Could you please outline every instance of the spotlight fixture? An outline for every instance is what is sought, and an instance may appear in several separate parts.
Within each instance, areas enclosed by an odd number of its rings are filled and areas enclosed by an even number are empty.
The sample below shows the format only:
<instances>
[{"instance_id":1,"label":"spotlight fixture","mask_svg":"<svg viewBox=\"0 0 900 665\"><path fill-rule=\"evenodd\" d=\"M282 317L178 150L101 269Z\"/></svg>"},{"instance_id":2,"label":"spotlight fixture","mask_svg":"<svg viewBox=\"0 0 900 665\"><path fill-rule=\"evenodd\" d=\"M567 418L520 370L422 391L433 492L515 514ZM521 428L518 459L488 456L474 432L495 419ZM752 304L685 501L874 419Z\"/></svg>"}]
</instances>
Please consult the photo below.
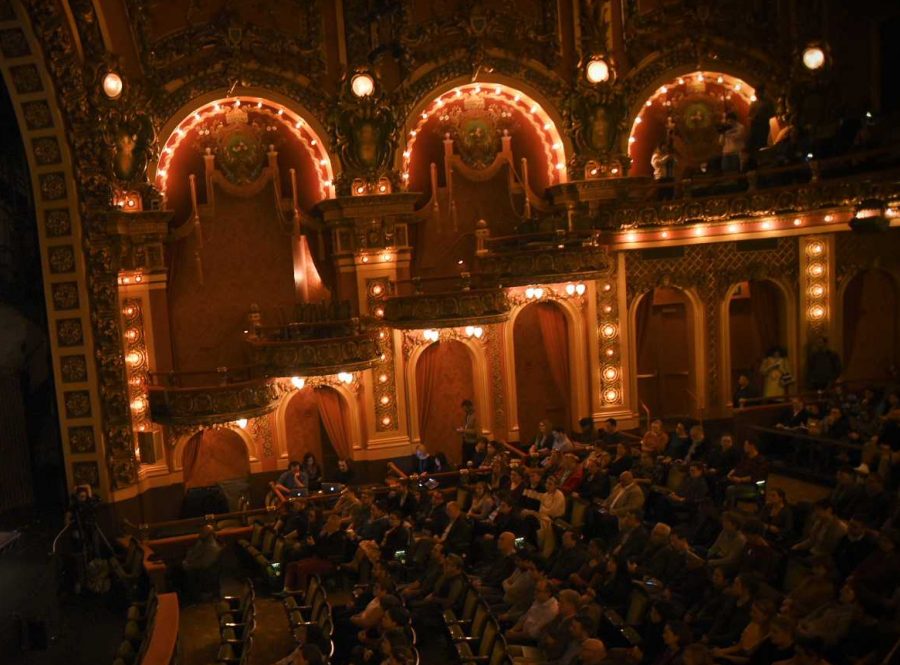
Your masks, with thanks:
<instances>
[{"instance_id":1,"label":"spotlight fixture","mask_svg":"<svg viewBox=\"0 0 900 665\"><path fill-rule=\"evenodd\" d=\"M608 63L602 58L598 57L594 57L585 65L585 76L589 82L595 84L604 83L610 80L611 76L611 69Z\"/></svg>"},{"instance_id":2,"label":"spotlight fixture","mask_svg":"<svg viewBox=\"0 0 900 665\"><path fill-rule=\"evenodd\" d=\"M361 73L352 77L351 82L351 89L354 95L361 98L369 96L373 94L375 87L375 82L372 76L366 73Z\"/></svg>"},{"instance_id":3,"label":"spotlight fixture","mask_svg":"<svg viewBox=\"0 0 900 665\"><path fill-rule=\"evenodd\" d=\"M804 50L802 54L802 63L808 70L813 71L821 69L826 63L826 56L825 52L821 46L814 44L809 44Z\"/></svg>"},{"instance_id":4,"label":"spotlight fixture","mask_svg":"<svg viewBox=\"0 0 900 665\"><path fill-rule=\"evenodd\" d=\"M121 94L123 90L124 84L121 76L114 72L108 72L104 77L102 83L103 93L110 99L117 99Z\"/></svg>"}]
</instances>

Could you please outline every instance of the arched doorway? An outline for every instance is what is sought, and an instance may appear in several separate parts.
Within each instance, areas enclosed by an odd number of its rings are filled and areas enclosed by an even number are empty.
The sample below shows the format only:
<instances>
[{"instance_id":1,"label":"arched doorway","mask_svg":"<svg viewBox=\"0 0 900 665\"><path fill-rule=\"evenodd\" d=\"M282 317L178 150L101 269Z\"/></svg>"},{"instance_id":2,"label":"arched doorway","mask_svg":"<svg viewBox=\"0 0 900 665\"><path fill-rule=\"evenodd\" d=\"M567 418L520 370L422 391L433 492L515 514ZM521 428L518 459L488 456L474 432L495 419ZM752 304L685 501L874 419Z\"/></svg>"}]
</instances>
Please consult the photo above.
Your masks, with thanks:
<instances>
[{"instance_id":1,"label":"arched doorway","mask_svg":"<svg viewBox=\"0 0 900 665\"><path fill-rule=\"evenodd\" d=\"M638 396L640 403L649 409L653 417L691 417L696 415L698 396L696 388L696 370L697 362L695 346L695 317L694 306L687 294L679 288L658 287L642 296L637 306L635 322L635 345L637 361Z\"/></svg>"},{"instance_id":2,"label":"arched doorway","mask_svg":"<svg viewBox=\"0 0 900 665\"><path fill-rule=\"evenodd\" d=\"M463 422L461 404L464 399L473 399L478 404L475 395L474 368L471 353L464 343L453 340L442 340L428 346L421 354L416 363L416 385L420 439L428 448L431 453L443 452L451 462L457 463L461 462L461 436L456 430ZM475 413L479 424L484 414Z\"/></svg>"},{"instance_id":3,"label":"arched doorway","mask_svg":"<svg viewBox=\"0 0 900 665\"><path fill-rule=\"evenodd\" d=\"M762 378L759 371L763 359L769 350L776 346L785 351L789 346L788 319L784 294L776 284L769 280L749 280L733 286L729 299L727 315L730 365L729 394L733 391L740 374L746 374L757 393L762 394ZM796 369L797 359L788 358L791 367Z\"/></svg>"},{"instance_id":4,"label":"arched doorway","mask_svg":"<svg viewBox=\"0 0 900 665\"><path fill-rule=\"evenodd\" d=\"M184 484L186 489L212 486L224 481L247 477L250 473L250 464L248 451L244 441L238 433L228 428L216 428L202 430L193 435L185 445L182 455L182 463Z\"/></svg>"},{"instance_id":5,"label":"arched doorway","mask_svg":"<svg viewBox=\"0 0 900 665\"><path fill-rule=\"evenodd\" d=\"M570 428L572 423L572 396L570 372L570 352L568 341L568 322L562 309L554 303L546 302L527 305L516 316L513 328L514 355L518 421L521 442L529 441L536 434L539 420L548 419L555 425Z\"/></svg>"},{"instance_id":6,"label":"arched doorway","mask_svg":"<svg viewBox=\"0 0 900 665\"><path fill-rule=\"evenodd\" d=\"M845 288L843 298L843 377L847 380L855 380L886 377L889 366L898 362L898 337L900 333L897 284L891 274L881 269L870 269L859 273L852 278Z\"/></svg>"},{"instance_id":7,"label":"arched doorway","mask_svg":"<svg viewBox=\"0 0 900 665\"><path fill-rule=\"evenodd\" d=\"M337 458L350 458L351 444L349 436L348 415L344 398L334 389L329 386L307 386L290 395L284 411L284 419L286 451L289 459L300 461L306 453L311 452L326 472L336 469Z\"/></svg>"}]
</instances>

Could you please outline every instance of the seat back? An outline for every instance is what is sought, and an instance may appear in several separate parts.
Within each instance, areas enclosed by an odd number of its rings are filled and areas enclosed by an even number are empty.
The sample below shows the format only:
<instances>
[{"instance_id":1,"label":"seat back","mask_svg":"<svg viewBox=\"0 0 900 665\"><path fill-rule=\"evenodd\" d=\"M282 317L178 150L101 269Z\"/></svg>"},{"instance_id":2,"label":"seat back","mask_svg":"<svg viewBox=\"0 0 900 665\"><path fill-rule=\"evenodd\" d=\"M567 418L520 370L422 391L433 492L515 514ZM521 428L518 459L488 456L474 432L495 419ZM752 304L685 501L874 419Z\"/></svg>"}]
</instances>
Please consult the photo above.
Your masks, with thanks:
<instances>
[{"instance_id":1,"label":"seat back","mask_svg":"<svg viewBox=\"0 0 900 665\"><path fill-rule=\"evenodd\" d=\"M462 487L458 487L457 490L456 502L457 502L461 510L465 511L468 510L468 505L471 493L469 489Z\"/></svg>"},{"instance_id":2,"label":"seat back","mask_svg":"<svg viewBox=\"0 0 900 665\"><path fill-rule=\"evenodd\" d=\"M490 611L488 606L485 603L481 602L477 606L472 621L469 636L477 638L481 635L490 616Z\"/></svg>"},{"instance_id":3,"label":"seat back","mask_svg":"<svg viewBox=\"0 0 900 665\"><path fill-rule=\"evenodd\" d=\"M503 665L509 662L506 640L502 635L497 635L492 648L488 662L488 665Z\"/></svg>"},{"instance_id":4,"label":"seat back","mask_svg":"<svg viewBox=\"0 0 900 665\"><path fill-rule=\"evenodd\" d=\"M500 632L500 626L494 618L490 618L487 622L484 630L479 641L478 656L483 657L489 657L492 651L495 642Z\"/></svg>"},{"instance_id":5,"label":"seat back","mask_svg":"<svg viewBox=\"0 0 900 665\"><path fill-rule=\"evenodd\" d=\"M572 503L570 519L570 523L572 527L577 529L582 527L585 523L588 505L588 503L580 499L572 499Z\"/></svg>"},{"instance_id":6,"label":"seat back","mask_svg":"<svg viewBox=\"0 0 900 665\"><path fill-rule=\"evenodd\" d=\"M671 464L666 480L666 486L669 490L676 491L681 487L686 477L687 473L685 465L681 464Z\"/></svg>"},{"instance_id":7,"label":"seat back","mask_svg":"<svg viewBox=\"0 0 900 665\"><path fill-rule=\"evenodd\" d=\"M313 575L309 577L307 588L304 594L304 599L311 599L320 587L321 589L321 582L318 576Z\"/></svg>"},{"instance_id":8,"label":"seat back","mask_svg":"<svg viewBox=\"0 0 900 665\"><path fill-rule=\"evenodd\" d=\"M310 602L310 615L311 620L316 620L320 611L326 606L326 595L323 588L319 587Z\"/></svg>"},{"instance_id":9,"label":"seat back","mask_svg":"<svg viewBox=\"0 0 900 665\"><path fill-rule=\"evenodd\" d=\"M470 586L467 591L464 601L460 619L466 621L470 621L474 616L479 599L478 593L475 588Z\"/></svg>"},{"instance_id":10,"label":"seat back","mask_svg":"<svg viewBox=\"0 0 900 665\"><path fill-rule=\"evenodd\" d=\"M648 594L642 589L634 588L631 593L625 619L628 625L639 625L643 622L645 615L650 603Z\"/></svg>"},{"instance_id":11,"label":"seat back","mask_svg":"<svg viewBox=\"0 0 900 665\"><path fill-rule=\"evenodd\" d=\"M282 563L283 561L286 548L286 542L284 538L278 537L275 541L271 556L269 558L272 563Z\"/></svg>"}]
</instances>

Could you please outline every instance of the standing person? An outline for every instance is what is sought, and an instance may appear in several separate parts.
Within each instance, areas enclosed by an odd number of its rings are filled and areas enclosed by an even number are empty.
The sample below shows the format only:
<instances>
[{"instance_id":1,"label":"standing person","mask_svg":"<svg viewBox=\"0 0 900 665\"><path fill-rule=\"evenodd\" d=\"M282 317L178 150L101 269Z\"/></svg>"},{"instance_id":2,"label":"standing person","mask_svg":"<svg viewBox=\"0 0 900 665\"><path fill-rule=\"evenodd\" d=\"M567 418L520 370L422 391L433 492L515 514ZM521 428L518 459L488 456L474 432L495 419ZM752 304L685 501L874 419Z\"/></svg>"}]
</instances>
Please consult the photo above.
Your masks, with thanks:
<instances>
[{"instance_id":1,"label":"standing person","mask_svg":"<svg viewBox=\"0 0 900 665\"><path fill-rule=\"evenodd\" d=\"M787 388L793 381L787 359L782 349L776 346L771 348L762 362L760 372L764 379L763 397L784 397Z\"/></svg>"},{"instance_id":2,"label":"standing person","mask_svg":"<svg viewBox=\"0 0 900 665\"><path fill-rule=\"evenodd\" d=\"M736 114L730 110L725 117L725 121L720 131L720 142L722 146L722 152L721 169L723 173L742 171L744 154L746 146L746 129L739 121Z\"/></svg>"},{"instance_id":3,"label":"standing person","mask_svg":"<svg viewBox=\"0 0 900 665\"><path fill-rule=\"evenodd\" d=\"M654 151L651 157L651 164L653 171L653 179L659 186L657 190L657 195L659 199L666 200L671 199L673 195L673 187L670 183L674 180L676 161L671 144L667 141L662 141Z\"/></svg>"},{"instance_id":4,"label":"standing person","mask_svg":"<svg viewBox=\"0 0 900 665\"><path fill-rule=\"evenodd\" d=\"M824 390L831 386L840 375L842 368L841 360L837 353L828 347L828 339L824 337L819 337L811 344L807 358L807 369L806 378L807 386L813 390Z\"/></svg>"},{"instance_id":5,"label":"standing person","mask_svg":"<svg viewBox=\"0 0 900 665\"><path fill-rule=\"evenodd\" d=\"M760 84L755 89L756 100L751 103L748 114L749 130L747 144L747 150L749 154L748 167L752 169L757 166L757 154L759 150L767 146L770 132L770 120L776 113L775 103L767 96L764 84Z\"/></svg>"},{"instance_id":6,"label":"standing person","mask_svg":"<svg viewBox=\"0 0 900 665\"><path fill-rule=\"evenodd\" d=\"M308 452L304 455L301 470L301 481L309 490L314 492L321 489L322 473L315 456L312 452Z\"/></svg>"},{"instance_id":7,"label":"standing person","mask_svg":"<svg viewBox=\"0 0 900 665\"><path fill-rule=\"evenodd\" d=\"M93 494L90 485L78 485L71 497L68 509L65 516L66 527L73 526L71 534L72 542L75 553L75 594L80 593L83 586L92 581L87 578L90 571L89 564L96 559L101 558L101 535L97 522L97 507L100 503L100 499Z\"/></svg>"},{"instance_id":8,"label":"standing person","mask_svg":"<svg viewBox=\"0 0 900 665\"><path fill-rule=\"evenodd\" d=\"M477 434L477 424L474 403L469 399L462 400L461 407L464 412L464 423L456 430L461 434L462 440L462 462L464 463L473 458L478 435Z\"/></svg>"},{"instance_id":9,"label":"standing person","mask_svg":"<svg viewBox=\"0 0 900 665\"><path fill-rule=\"evenodd\" d=\"M302 495L306 493L306 487L302 479L301 462L293 460L289 462L288 469L281 473L278 479L270 485L275 492L283 499L286 497Z\"/></svg>"}]
</instances>

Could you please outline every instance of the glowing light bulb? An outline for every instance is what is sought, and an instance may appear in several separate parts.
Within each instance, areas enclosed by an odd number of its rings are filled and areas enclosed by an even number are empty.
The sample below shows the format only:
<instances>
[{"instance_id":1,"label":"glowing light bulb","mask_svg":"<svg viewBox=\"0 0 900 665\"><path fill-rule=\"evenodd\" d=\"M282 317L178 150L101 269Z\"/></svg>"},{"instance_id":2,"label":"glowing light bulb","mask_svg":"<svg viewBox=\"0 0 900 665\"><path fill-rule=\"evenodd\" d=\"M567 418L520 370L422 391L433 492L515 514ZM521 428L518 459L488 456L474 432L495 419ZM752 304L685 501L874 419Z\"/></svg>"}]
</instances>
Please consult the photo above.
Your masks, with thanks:
<instances>
[{"instance_id":1,"label":"glowing light bulb","mask_svg":"<svg viewBox=\"0 0 900 665\"><path fill-rule=\"evenodd\" d=\"M802 52L802 61L804 66L811 71L819 70L825 63L826 58L823 49L817 46L809 46Z\"/></svg>"},{"instance_id":2,"label":"glowing light bulb","mask_svg":"<svg viewBox=\"0 0 900 665\"><path fill-rule=\"evenodd\" d=\"M383 395L380 399L380 403L385 406L389 404L390 402L390 397L387 395Z\"/></svg>"},{"instance_id":3,"label":"glowing light bulb","mask_svg":"<svg viewBox=\"0 0 900 665\"><path fill-rule=\"evenodd\" d=\"M241 418L236 421L237 426L242 429L246 428L248 424L248 420L245 418Z\"/></svg>"},{"instance_id":4,"label":"glowing light bulb","mask_svg":"<svg viewBox=\"0 0 900 665\"><path fill-rule=\"evenodd\" d=\"M338 380L345 384L352 383L353 379L353 374L346 372L342 372L337 375Z\"/></svg>"},{"instance_id":5,"label":"glowing light bulb","mask_svg":"<svg viewBox=\"0 0 900 665\"><path fill-rule=\"evenodd\" d=\"M610 389L604 393L604 397L607 402L614 402L618 400L619 395L618 391L614 389Z\"/></svg>"},{"instance_id":6,"label":"glowing light bulb","mask_svg":"<svg viewBox=\"0 0 900 665\"><path fill-rule=\"evenodd\" d=\"M102 88L105 95L110 99L117 99L122 93L124 86L121 76L114 72L108 72L104 77L102 83Z\"/></svg>"},{"instance_id":7,"label":"glowing light bulb","mask_svg":"<svg viewBox=\"0 0 900 665\"><path fill-rule=\"evenodd\" d=\"M606 324L601 327L601 334L605 337L610 338L614 336L616 331L615 327L611 324Z\"/></svg>"},{"instance_id":8,"label":"glowing light bulb","mask_svg":"<svg viewBox=\"0 0 900 665\"><path fill-rule=\"evenodd\" d=\"M600 58L592 58L587 64L585 70L585 75L588 81L595 84L605 82L610 79L610 68L607 62Z\"/></svg>"},{"instance_id":9,"label":"glowing light bulb","mask_svg":"<svg viewBox=\"0 0 900 665\"><path fill-rule=\"evenodd\" d=\"M295 389L300 390L305 387L305 379L301 377L295 376L291 378L291 383Z\"/></svg>"},{"instance_id":10,"label":"glowing light bulb","mask_svg":"<svg viewBox=\"0 0 900 665\"><path fill-rule=\"evenodd\" d=\"M615 380L618 375L618 371L613 367L609 367L604 370L604 378L609 381Z\"/></svg>"},{"instance_id":11,"label":"glowing light bulb","mask_svg":"<svg viewBox=\"0 0 900 665\"><path fill-rule=\"evenodd\" d=\"M388 416L384 416L381 421L384 426L388 426L390 425L392 421L390 417Z\"/></svg>"},{"instance_id":12,"label":"glowing light bulb","mask_svg":"<svg viewBox=\"0 0 900 665\"><path fill-rule=\"evenodd\" d=\"M575 294L575 285L570 283L566 285L565 289L567 294L571 296Z\"/></svg>"},{"instance_id":13,"label":"glowing light bulb","mask_svg":"<svg viewBox=\"0 0 900 665\"><path fill-rule=\"evenodd\" d=\"M354 76L351 80L351 89L354 95L361 98L369 96L374 92L375 84L373 77L368 74L362 73Z\"/></svg>"},{"instance_id":14,"label":"glowing light bulb","mask_svg":"<svg viewBox=\"0 0 900 665\"><path fill-rule=\"evenodd\" d=\"M584 294L586 290L586 285L582 283L579 283L575 285L575 290L576 294L580 296Z\"/></svg>"},{"instance_id":15,"label":"glowing light bulb","mask_svg":"<svg viewBox=\"0 0 900 665\"><path fill-rule=\"evenodd\" d=\"M378 378L379 382L383 384L388 382L388 376L385 374L380 374Z\"/></svg>"}]
</instances>

